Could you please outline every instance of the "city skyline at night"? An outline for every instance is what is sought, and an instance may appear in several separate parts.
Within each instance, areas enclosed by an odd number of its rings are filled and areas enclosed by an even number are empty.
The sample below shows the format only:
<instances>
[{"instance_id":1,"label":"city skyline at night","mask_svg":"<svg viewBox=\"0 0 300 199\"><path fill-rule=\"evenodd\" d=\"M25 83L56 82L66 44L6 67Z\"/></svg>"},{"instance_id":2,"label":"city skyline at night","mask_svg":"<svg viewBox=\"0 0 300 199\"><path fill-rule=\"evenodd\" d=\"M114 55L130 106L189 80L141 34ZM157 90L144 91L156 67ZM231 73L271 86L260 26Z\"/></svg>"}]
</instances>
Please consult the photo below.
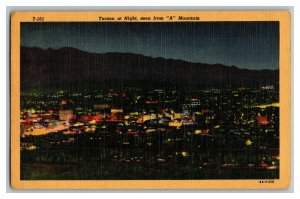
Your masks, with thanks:
<instances>
[{"instance_id":1,"label":"city skyline at night","mask_svg":"<svg viewBox=\"0 0 300 199\"><path fill-rule=\"evenodd\" d=\"M279 22L224 22L176 23L54 23L21 23L20 70L20 163L20 180L192 180L215 179L279 179L281 165L279 121L280 106L279 55Z\"/></svg>"}]
</instances>

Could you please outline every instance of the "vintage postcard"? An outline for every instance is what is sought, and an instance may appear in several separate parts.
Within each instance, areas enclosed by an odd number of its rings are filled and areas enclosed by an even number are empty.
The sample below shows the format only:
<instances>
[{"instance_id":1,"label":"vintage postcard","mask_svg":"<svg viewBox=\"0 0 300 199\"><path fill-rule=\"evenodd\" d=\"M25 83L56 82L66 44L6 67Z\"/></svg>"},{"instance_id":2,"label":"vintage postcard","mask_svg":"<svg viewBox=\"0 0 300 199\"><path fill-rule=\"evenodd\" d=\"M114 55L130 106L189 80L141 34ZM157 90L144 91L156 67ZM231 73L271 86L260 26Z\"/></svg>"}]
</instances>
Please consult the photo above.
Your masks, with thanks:
<instances>
[{"instance_id":1,"label":"vintage postcard","mask_svg":"<svg viewBox=\"0 0 300 199\"><path fill-rule=\"evenodd\" d=\"M108 11L40 12L12 12L11 17L11 187L17 189L285 189L289 187L291 174L291 34L290 13L286 11Z\"/></svg>"}]
</instances>

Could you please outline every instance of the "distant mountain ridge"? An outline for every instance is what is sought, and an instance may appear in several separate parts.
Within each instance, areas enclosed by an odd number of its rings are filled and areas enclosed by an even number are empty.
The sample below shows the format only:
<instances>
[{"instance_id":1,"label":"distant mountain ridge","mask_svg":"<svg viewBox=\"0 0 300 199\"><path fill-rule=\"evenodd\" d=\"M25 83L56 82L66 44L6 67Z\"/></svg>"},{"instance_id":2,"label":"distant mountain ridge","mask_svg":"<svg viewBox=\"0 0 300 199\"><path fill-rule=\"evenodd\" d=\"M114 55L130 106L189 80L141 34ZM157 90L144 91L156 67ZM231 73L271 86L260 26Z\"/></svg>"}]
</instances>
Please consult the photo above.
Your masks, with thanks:
<instances>
[{"instance_id":1,"label":"distant mountain ridge","mask_svg":"<svg viewBox=\"0 0 300 199\"><path fill-rule=\"evenodd\" d=\"M39 48L21 47L21 88L25 89L32 88L71 88L94 87L121 87L128 86L153 87L166 87L171 86L197 88L211 87L220 88L245 87L255 87L269 85L279 86L279 70L255 70L241 69L235 66L227 66L220 64L213 64L193 63L181 60L148 57L143 55L130 53L90 53L78 49L66 47L55 50L51 49L44 50Z\"/></svg>"}]
</instances>

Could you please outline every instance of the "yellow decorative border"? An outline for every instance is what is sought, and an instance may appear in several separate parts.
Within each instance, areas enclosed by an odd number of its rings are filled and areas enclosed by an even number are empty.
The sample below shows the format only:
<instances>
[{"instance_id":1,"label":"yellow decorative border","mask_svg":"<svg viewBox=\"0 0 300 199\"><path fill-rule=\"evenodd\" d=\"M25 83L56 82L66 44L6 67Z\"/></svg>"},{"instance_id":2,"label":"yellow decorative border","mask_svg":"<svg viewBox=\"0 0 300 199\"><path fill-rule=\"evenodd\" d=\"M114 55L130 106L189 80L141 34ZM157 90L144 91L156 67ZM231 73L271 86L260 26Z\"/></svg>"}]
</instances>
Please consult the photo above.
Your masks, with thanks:
<instances>
[{"instance_id":1,"label":"yellow decorative border","mask_svg":"<svg viewBox=\"0 0 300 199\"><path fill-rule=\"evenodd\" d=\"M284 189L289 187L291 174L291 69L291 17L289 11L104 11L66 11L58 12L41 11L37 12L13 12L11 15L11 187L15 189ZM280 179L274 181L274 183L259 183L259 180L20 180L20 119L19 115L20 111L20 22L33 22L33 18L43 17L44 22L104 22L99 20L99 16L114 17L123 16L134 16L138 17L145 16L151 17L156 16L165 16L165 20L160 20L130 21L132 22L184 22L176 20L170 21L166 19L166 16L199 16L201 20L193 22L224 21L279 21L280 25ZM129 21L119 20L119 22L130 22Z\"/></svg>"}]
</instances>

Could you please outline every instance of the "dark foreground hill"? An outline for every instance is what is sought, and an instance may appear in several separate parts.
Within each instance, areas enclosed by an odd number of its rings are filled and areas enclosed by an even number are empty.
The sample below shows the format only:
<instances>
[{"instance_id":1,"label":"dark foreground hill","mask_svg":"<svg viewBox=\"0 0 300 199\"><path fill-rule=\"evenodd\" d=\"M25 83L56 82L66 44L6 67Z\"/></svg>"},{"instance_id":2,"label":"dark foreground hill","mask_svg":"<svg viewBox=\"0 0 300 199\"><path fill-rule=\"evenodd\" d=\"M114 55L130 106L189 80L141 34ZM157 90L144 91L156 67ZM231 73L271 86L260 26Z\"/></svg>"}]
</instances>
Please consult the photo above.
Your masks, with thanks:
<instances>
[{"instance_id":1,"label":"dark foreground hill","mask_svg":"<svg viewBox=\"0 0 300 199\"><path fill-rule=\"evenodd\" d=\"M216 88L249 87L254 87L268 85L278 86L279 80L279 70L254 70L240 69L234 66L225 66L221 64L214 64L214 65L199 63L192 63L185 61L179 60L149 57L137 54L125 53L105 53L101 54L85 52L77 49L65 47L57 50L51 49L46 50L35 48L21 47L21 89L38 88L55 88L112 87L117 87L134 86L150 88L151 87L169 87L192 88L196 87L201 88L212 87Z\"/></svg>"}]
</instances>

